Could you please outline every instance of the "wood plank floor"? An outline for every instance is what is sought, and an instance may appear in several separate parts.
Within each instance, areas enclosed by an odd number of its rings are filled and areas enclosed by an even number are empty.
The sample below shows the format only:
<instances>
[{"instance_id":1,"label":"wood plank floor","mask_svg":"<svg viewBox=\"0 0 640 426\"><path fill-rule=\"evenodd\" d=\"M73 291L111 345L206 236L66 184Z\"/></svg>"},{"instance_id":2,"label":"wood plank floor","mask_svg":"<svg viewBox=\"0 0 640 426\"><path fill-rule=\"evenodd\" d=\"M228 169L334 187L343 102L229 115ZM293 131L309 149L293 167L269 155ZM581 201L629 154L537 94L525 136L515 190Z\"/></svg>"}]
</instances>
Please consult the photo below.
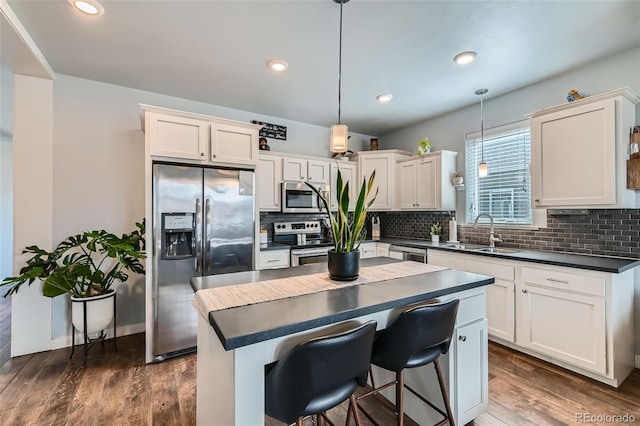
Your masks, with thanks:
<instances>
[{"instance_id":1,"label":"wood plank floor","mask_svg":"<svg viewBox=\"0 0 640 426\"><path fill-rule=\"evenodd\" d=\"M148 365L144 363L144 334L138 334L117 339L119 352L115 354L112 343L108 341L103 351L99 346L92 348L87 365L83 365L81 350L76 352L75 359L69 360L69 350L65 349L8 359L0 367L0 425L191 425L195 423L195 404L196 358L195 354ZM490 402L488 410L474 421L472 425L535 425L606 424L606 422L580 422L575 414L588 413L595 415L633 415L640 423L640 371L636 369L618 390L492 343L490 343ZM368 410L377 412L383 425L394 424L393 417L380 400L368 399ZM346 404L330 411L330 417L342 425L346 414ZM269 426L278 425L275 421L267 420Z\"/></svg>"}]
</instances>

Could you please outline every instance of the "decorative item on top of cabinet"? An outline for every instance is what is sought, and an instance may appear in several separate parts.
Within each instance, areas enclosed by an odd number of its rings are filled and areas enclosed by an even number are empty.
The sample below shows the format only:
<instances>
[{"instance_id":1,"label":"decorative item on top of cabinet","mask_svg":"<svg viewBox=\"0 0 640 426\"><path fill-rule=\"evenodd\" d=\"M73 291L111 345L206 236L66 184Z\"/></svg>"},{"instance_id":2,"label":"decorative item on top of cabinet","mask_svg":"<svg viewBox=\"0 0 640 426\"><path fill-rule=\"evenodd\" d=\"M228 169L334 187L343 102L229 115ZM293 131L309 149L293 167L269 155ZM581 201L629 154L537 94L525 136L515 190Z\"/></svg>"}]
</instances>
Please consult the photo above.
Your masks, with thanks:
<instances>
[{"instance_id":1,"label":"decorative item on top of cabinet","mask_svg":"<svg viewBox=\"0 0 640 426\"><path fill-rule=\"evenodd\" d=\"M399 198L399 206L401 210L456 210L455 188L450 183L450 177L455 171L455 160L458 153L451 151L436 151L425 155L421 158L406 158L398 161L399 175L397 190Z\"/></svg>"},{"instance_id":2,"label":"decorative item on top of cabinet","mask_svg":"<svg viewBox=\"0 0 640 426\"><path fill-rule=\"evenodd\" d=\"M417 154L420 158L421 157L426 154L430 153L431 148L431 144L428 137L425 137L419 141L418 149Z\"/></svg>"},{"instance_id":3,"label":"decorative item on top of cabinet","mask_svg":"<svg viewBox=\"0 0 640 426\"><path fill-rule=\"evenodd\" d=\"M537 208L543 207L592 208L636 208L636 193L626 188L626 174L618 171L623 170L628 154L627 132L635 120L635 105L640 101L640 97L627 87L543 110L531 114L531 145L532 207ZM571 173L567 173L568 159L575 158L579 153L579 161L571 161Z\"/></svg>"}]
</instances>

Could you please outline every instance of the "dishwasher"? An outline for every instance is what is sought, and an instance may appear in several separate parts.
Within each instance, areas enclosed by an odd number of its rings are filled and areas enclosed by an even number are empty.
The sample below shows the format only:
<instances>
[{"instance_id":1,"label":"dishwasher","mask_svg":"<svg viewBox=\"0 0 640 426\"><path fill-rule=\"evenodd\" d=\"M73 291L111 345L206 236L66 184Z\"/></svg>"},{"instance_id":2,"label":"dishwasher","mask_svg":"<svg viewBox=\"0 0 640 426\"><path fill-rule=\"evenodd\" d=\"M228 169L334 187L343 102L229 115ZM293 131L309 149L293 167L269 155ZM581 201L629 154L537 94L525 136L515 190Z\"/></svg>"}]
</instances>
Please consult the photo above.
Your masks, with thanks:
<instances>
[{"instance_id":1,"label":"dishwasher","mask_svg":"<svg viewBox=\"0 0 640 426\"><path fill-rule=\"evenodd\" d=\"M394 245L390 245L389 250L389 257L396 259L414 261L422 263L427 263L427 250L425 249L416 248L401 246Z\"/></svg>"}]
</instances>

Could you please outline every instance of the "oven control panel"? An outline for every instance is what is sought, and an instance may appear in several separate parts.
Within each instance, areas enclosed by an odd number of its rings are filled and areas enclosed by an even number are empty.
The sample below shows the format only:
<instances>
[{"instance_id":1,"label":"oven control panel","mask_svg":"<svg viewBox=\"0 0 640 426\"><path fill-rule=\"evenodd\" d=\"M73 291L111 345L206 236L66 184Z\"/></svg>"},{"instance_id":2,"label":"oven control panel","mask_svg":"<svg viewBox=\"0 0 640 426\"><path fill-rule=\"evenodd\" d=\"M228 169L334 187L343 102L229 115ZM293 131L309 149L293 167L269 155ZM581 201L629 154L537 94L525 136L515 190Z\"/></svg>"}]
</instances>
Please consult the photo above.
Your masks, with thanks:
<instances>
[{"instance_id":1,"label":"oven control panel","mask_svg":"<svg viewBox=\"0 0 640 426\"><path fill-rule=\"evenodd\" d=\"M285 234L307 234L318 233L323 232L319 221L303 221L299 222L278 222L274 223L274 234L278 235Z\"/></svg>"}]
</instances>

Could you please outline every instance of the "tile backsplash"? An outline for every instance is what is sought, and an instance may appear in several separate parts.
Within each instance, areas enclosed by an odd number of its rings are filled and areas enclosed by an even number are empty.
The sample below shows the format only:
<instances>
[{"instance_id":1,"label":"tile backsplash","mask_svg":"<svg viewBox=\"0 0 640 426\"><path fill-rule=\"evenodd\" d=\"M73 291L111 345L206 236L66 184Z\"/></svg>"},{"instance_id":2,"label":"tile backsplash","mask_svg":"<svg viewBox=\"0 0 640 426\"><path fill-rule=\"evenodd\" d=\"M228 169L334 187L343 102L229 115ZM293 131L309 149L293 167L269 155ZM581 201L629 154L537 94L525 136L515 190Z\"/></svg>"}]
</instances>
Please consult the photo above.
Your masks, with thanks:
<instances>
[{"instance_id":1,"label":"tile backsplash","mask_svg":"<svg viewBox=\"0 0 640 426\"><path fill-rule=\"evenodd\" d=\"M585 213L576 212L575 214L548 216L546 227L535 229L518 228L496 225L494 230L496 235L500 234L503 241L499 246L526 249L640 258L640 209L592 209ZM435 222L440 222L443 227L442 241L447 241L449 237L448 223L456 212L368 212L368 220L375 214L380 217L381 233L382 237L393 237L413 239L430 240L429 228ZM475 228L471 225L458 223L458 240L465 243L488 244L488 226L479 226ZM268 231L271 241L273 229L272 223L280 221L315 220L326 217L326 214L310 215L297 215L274 213L262 213L260 217L261 223Z\"/></svg>"}]
</instances>

